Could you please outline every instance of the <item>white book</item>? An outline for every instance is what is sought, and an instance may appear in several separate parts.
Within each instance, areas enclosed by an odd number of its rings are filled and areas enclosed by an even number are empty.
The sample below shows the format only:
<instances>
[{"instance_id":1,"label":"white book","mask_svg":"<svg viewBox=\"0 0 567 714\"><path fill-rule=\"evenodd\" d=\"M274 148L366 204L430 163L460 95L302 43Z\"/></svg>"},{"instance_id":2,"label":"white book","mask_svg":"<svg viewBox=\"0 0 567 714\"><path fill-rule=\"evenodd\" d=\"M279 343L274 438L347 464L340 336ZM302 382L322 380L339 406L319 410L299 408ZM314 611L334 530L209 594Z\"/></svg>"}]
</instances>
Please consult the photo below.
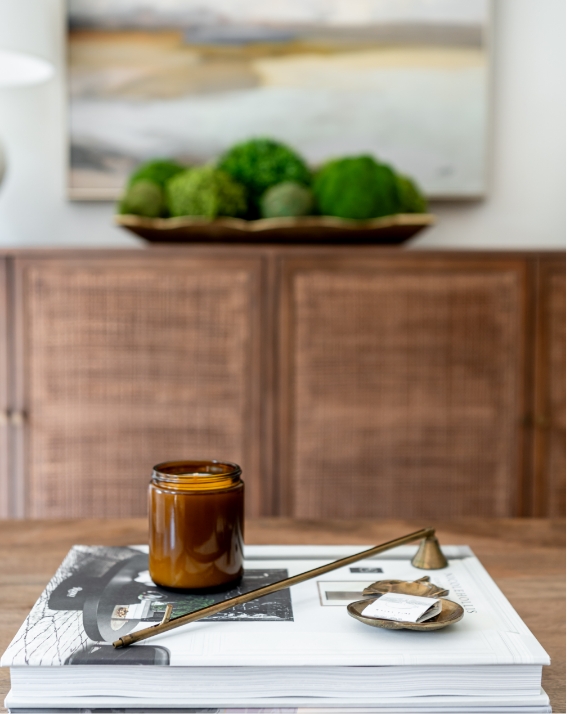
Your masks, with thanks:
<instances>
[{"instance_id":1,"label":"white book","mask_svg":"<svg viewBox=\"0 0 567 714\"><path fill-rule=\"evenodd\" d=\"M462 622L436 632L393 631L370 627L348 616L346 604L362 598L363 588L380 579L414 580L425 575L409 563L416 548L405 547L347 567L123 649L114 651L111 641L160 621L166 605L172 603L175 616L236 594L198 595L175 594L155 587L147 575L147 547L121 548L74 546L2 657L1 665L11 667L12 691L5 705L15 710L28 708L144 706L305 707L380 707L379 712L398 707L425 712L424 706L435 707L432 711L459 711L549 711L547 698L541 691L541 668L550 662L548 656L467 546L444 547L450 567L428 573L434 583L449 590L449 598L461 603L466 612ZM316 567L359 550L364 547L254 546L246 548L245 576L237 592L243 592Z\"/></svg>"},{"instance_id":2,"label":"white book","mask_svg":"<svg viewBox=\"0 0 567 714\"><path fill-rule=\"evenodd\" d=\"M93 698L67 699L63 706L36 707L18 703L17 698L10 694L7 700L11 714L104 714L138 714L142 712L146 714L550 714L549 698L542 692L536 697L508 697L498 702L482 697L449 697L403 698L367 706L354 705L347 701L336 701L331 704L314 705L313 701L297 702L276 699L261 706L243 708L242 704L228 701L221 705L194 705L190 707L182 701L161 707L148 707L147 702L130 700L125 704L117 699L103 697Z\"/></svg>"}]
</instances>

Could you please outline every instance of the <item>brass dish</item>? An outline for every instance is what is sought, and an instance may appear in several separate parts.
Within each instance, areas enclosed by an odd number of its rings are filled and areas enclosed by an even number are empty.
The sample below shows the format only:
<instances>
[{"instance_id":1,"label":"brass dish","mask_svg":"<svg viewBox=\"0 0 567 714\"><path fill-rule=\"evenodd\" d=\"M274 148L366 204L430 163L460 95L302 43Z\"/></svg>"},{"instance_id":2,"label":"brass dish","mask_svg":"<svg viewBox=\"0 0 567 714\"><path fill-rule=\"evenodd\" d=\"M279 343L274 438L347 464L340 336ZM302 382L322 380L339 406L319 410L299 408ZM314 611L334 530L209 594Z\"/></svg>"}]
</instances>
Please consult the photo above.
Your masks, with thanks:
<instances>
[{"instance_id":1,"label":"brass dish","mask_svg":"<svg viewBox=\"0 0 567 714\"><path fill-rule=\"evenodd\" d=\"M374 594L383 594L391 592L414 595L423 597L440 598L449 594L449 591L430 582L430 576L425 576L415 581L387 580L382 580L372 584L363 590L363 594L370 597Z\"/></svg>"},{"instance_id":2,"label":"brass dish","mask_svg":"<svg viewBox=\"0 0 567 714\"><path fill-rule=\"evenodd\" d=\"M149 218L133 215L115 215L114 222L150 242L176 243L209 242L242 243L325 244L329 243L346 244L399 244L407 240L423 229L436 223L432 214L397 214L367 221L349 220L323 216L312 216L293 218L278 218L254 220L249 221L237 218L220 218L213 220L197 217L161 218Z\"/></svg>"},{"instance_id":3,"label":"brass dish","mask_svg":"<svg viewBox=\"0 0 567 714\"><path fill-rule=\"evenodd\" d=\"M441 612L431 619L421 623L400 622L376 618L370 618L362 616L362 611L372 602L379 598L368 598L368 599L357 601L352 603L347 606L347 611L352 617L369 626L395 630L404 629L418 631L431 631L438 630L458 622L464 617L464 609L459 604L444 598L439 598L442 606Z\"/></svg>"},{"instance_id":4,"label":"brass dish","mask_svg":"<svg viewBox=\"0 0 567 714\"><path fill-rule=\"evenodd\" d=\"M441 612L434 617L421 623L401 622L377 618L364 617L362 611L371 603L379 598L372 597L349 604L346 609L351 616L367 625L387 629L406 629L418 631L429 631L438 630L460 621L464 615L464 610L461 605L441 596L449 595L449 591L430 582L430 576L425 576L415 581L387 580L377 581L363 590L363 595L382 594L392 592L427 597L439 598L442 606Z\"/></svg>"}]
</instances>

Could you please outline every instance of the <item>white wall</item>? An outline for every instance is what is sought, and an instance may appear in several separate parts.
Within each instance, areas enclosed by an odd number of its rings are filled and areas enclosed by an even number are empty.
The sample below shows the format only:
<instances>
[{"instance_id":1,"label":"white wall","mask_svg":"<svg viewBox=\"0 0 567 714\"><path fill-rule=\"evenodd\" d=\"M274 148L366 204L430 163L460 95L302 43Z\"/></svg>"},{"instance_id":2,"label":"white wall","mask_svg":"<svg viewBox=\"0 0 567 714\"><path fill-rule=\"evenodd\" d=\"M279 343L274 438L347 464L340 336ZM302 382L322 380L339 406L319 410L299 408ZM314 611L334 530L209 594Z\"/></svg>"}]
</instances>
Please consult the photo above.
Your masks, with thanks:
<instances>
[{"instance_id":1,"label":"white wall","mask_svg":"<svg viewBox=\"0 0 567 714\"><path fill-rule=\"evenodd\" d=\"M564 248L565 220L565 0L495 0L494 39L493 127L490 151L490 196L482 202L437 204L432 207L439 219L438 225L413 242L415 247L510 248ZM64 0L0 0L0 47L25 50L52 60L57 67L57 77L42 87L0 90L0 137L8 154L9 170L0 192L0 245L89 245L136 246L139 240L112 226L112 204L69 203L65 198L66 132L66 111L64 63Z\"/></svg>"}]
</instances>

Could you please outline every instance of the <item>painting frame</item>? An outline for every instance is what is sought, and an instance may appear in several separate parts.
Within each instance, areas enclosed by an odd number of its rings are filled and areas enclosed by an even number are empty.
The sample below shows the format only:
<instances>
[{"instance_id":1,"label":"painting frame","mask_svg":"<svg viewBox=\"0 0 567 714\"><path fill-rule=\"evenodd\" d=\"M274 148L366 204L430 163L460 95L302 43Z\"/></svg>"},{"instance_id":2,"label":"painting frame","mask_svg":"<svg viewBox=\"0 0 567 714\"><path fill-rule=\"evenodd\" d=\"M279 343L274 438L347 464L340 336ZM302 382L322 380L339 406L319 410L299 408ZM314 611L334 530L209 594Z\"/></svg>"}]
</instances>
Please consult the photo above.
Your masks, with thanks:
<instances>
[{"instance_id":1,"label":"painting frame","mask_svg":"<svg viewBox=\"0 0 567 714\"><path fill-rule=\"evenodd\" d=\"M460 190L454 186L447 190L437 187L432 190L416 171L412 170L411 161L399 160L398 155L404 153L398 150L398 154L381 151L378 157L416 178L430 200L477 200L487 196L489 177L489 163L491 140L492 66L493 46L492 48L493 4L492 0L468 0L472 2L481 2L485 7L485 16L482 28L482 51L484 58L482 86L478 94L483 99L477 113L482 126L483 136L473 147L477 163L477 183ZM83 181L76 182L78 164L97 161L96 150L81 157L76 140L76 123L72 109L78 105L75 99L76 85L73 64L73 35L77 30L70 21L68 36L69 77L68 98L70 116L68 134L68 168L67 195L71 200L86 201L115 201L119 196L126 177L135 165L148 158L167 155L178 156L177 152L159 151L141 153L134 158L130 157L128 167L115 171L120 178L111 185L93 184ZM353 141L351 151L343 150L342 154L378 153L371 151L365 151L365 147ZM182 156L181 160L191 165L211 160L210 156L195 160ZM105 161L114 160L118 163L122 158L118 150L113 160L111 153L105 150ZM338 150L328 152L327 159L342 153ZM464 146L471 143L465 135L459 143ZM81 0L67 0L69 13L74 2L81 2ZM308 157L309 163L316 166L323 161L314 161ZM249 135L267 135L268 132L253 132ZM367 0L371 2L386 2L389 0ZM285 142L286 137L276 136L274 137ZM149 27L148 33L157 31ZM162 26L158 31L166 32ZM97 32L91 28L90 33Z\"/></svg>"}]
</instances>

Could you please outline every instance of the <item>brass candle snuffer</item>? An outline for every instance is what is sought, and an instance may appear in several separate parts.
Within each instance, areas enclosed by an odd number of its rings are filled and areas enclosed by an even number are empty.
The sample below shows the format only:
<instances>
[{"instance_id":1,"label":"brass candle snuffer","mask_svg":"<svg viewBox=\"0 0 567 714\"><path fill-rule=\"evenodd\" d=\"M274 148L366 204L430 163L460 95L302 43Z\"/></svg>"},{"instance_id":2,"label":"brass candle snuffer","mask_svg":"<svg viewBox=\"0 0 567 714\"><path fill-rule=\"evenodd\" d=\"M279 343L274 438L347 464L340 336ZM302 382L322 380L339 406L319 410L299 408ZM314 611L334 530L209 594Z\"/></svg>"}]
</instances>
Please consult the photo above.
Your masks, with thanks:
<instances>
[{"instance_id":1,"label":"brass candle snuffer","mask_svg":"<svg viewBox=\"0 0 567 714\"><path fill-rule=\"evenodd\" d=\"M402 545L422 539L419 549L411 562L413 566L422 569L440 569L446 567L448 563L441 550L433 528L425 528L373 547L364 551L254 590L197 610L191 613L170 619L172 606L168 606L160 623L124 636L113 642L114 648L122 648L176 628L199 620L264 596L303 582ZM388 625L378 624L387 621L377 620L372 621L361 616L359 612L349 610L349 614L365 623L380 627L388 627ZM425 628L421 626L415 629L438 629L457 621L454 611L448 621L444 617L437 627ZM425 583L423 579L409 586L424 585L429 592L437 586ZM369 599L350 604L349 608L360 603L369 604ZM384 587L389 587L396 581L384 581ZM365 594L371 595L374 591L379 597L381 589L376 589ZM390 622L391 626L407 625L407 623ZM462 615L462 608L455 603L451 603L461 610L459 620ZM414 586L412 593L418 594ZM435 620L442 618L440 614Z\"/></svg>"}]
</instances>

